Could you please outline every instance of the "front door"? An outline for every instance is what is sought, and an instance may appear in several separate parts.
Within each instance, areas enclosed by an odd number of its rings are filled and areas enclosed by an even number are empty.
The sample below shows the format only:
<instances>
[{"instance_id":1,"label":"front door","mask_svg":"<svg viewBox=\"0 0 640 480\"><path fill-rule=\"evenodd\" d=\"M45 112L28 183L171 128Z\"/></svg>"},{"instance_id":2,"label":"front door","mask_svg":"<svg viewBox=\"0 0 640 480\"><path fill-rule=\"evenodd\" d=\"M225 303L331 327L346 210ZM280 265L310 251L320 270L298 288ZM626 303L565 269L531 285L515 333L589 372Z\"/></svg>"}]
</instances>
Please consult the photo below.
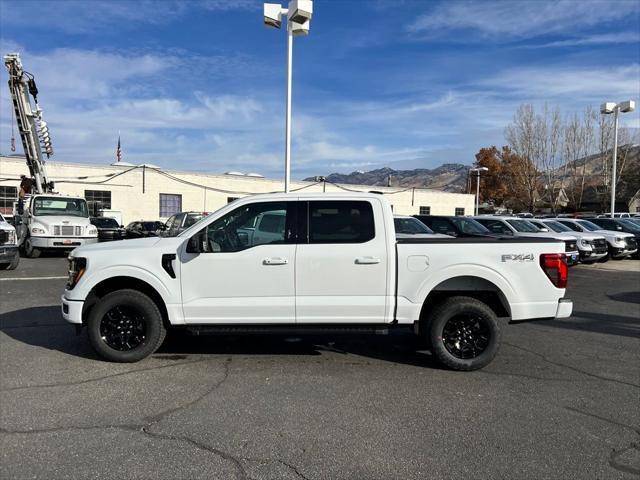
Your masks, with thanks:
<instances>
[{"instance_id":1,"label":"front door","mask_svg":"<svg viewBox=\"0 0 640 480\"><path fill-rule=\"evenodd\" d=\"M385 229L382 221L382 211L380 202L334 200L302 202L308 208L302 223L308 230L306 241L300 240L296 257L296 311L298 323L376 323L385 321L388 277L388 256ZM381 221L374 223L374 215Z\"/></svg>"},{"instance_id":2,"label":"front door","mask_svg":"<svg viewBox=\"0 0 640 480\"><path fill-rule=\"evenodd\" d=\"M216 323L220 324L295 323L295 293L294 274L296 245L294 228L295 220L295 202L258 202L241 206L210 223L197 234L201 253L187 253L185 248L181 253L181 281L185 321L190 324Z\"/></svg>"}]
</instances>

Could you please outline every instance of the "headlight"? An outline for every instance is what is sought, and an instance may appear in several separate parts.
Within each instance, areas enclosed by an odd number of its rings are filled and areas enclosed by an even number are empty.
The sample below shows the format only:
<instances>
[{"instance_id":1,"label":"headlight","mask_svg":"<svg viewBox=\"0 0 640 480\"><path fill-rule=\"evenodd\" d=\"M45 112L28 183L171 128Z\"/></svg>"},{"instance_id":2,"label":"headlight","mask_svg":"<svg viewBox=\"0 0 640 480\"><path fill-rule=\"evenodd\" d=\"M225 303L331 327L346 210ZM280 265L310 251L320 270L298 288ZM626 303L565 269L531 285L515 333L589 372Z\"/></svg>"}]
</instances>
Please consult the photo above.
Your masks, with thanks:
<instances>
[{"instance_id":1,"label":"headlight","mask_svg":"<svg viewBox=\"0 0 640 480\"><path fill-rule=\"evenodd\" d=\"M68 256L69 263L68 280L66 287L68 290L72 290L76 285L82 276L85 272L86 268L86 258Z\"/></svg>"},{"instance_id":2,"label":"headlight","mask_svg":"<svg viewBox=\"0 0 640 480\"><path fill-rule=\"evenodd\" d=\"M45 234L46 232L44 228L36 227L34 227L31 229L31 233L34 234Z\"/></svg>"},{"instance_id":3,"label":"headlight","mask_svg":"<svg viewBox=\"0 0 640 480\"><path fill-rule=\"evenodd\" d=\"M591 242L588 240L584 239L580 239L580 245L584 247L589 247L591 246Z\"/></svg>"},{"instance_id":4,"label":"headlight","mask_svg":"<svg viewBox=\"0 0 640 480\"><path fill-rule=\"evenodd\" d=\"M615 240L616 243L622 243L624 242L624 238L620 237L616 237Z\"/></svg>"},{"instance_id":5,"label":"headlight","mask_svg":"<svg viewBox=\"0 0 640 480\"><path fill-rule=\"evenodd\" d=\"M10 231L8 232L7 243L10 244L15 244L16 242L16 232L14 231Z\"/></svg>"},{"instance_id":6,"label":"headlight","mask_svg":"<svg viewBox=\"0 0 640 480\"><path fill-rule=\"evenodd\" d=\"M87 231L87 234L90 235L96 235L97 233L97 229L94 227L89 227Z\"/></svg>"}]
</instances>

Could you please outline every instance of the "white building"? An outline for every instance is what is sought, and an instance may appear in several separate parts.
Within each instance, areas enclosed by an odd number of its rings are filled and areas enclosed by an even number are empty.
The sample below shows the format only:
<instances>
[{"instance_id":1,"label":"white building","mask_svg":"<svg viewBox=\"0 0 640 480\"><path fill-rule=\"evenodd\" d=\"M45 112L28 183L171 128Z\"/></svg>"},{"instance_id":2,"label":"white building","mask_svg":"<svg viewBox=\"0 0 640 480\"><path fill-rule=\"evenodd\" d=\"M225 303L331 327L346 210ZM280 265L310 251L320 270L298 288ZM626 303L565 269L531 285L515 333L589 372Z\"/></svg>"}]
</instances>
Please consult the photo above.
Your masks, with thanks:
<instances>
[{"instance_id":1,"label":"white building","mask_svg":"<svg viewBox=\"0 0 640 480\"><path fill-rule=\"evenodd\" d=\"M46 166L49 179L55 182L55 191L65 194L83 196L90 202L97 202L107 216L116 216L125 224L137 220L163 220L180 211L199 211L212 212L233 200L247 195L283 191L283 180L235 174L208 174L129 165L112 166L108 165L68 163L49 161ZM363 185L339 185L298 181L291 184L291 190L318 191L379 191L386 195L397 214L416 214L466 215L474 213L474 195L453 193L417 188L406 189ZM0 212L9 213L18 195L20 175L30 175L24 157L13 157L0 156Z\"/></svg>"}]
</instances>

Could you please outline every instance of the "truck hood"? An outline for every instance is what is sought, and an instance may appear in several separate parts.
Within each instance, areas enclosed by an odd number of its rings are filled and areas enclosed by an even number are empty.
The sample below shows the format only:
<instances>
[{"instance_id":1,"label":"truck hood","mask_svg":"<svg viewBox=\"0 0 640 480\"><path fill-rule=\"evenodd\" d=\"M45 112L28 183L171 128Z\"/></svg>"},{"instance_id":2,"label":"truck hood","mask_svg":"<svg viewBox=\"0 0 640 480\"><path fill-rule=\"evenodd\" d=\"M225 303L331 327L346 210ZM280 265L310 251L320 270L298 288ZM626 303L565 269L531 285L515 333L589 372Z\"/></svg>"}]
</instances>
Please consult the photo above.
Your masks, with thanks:
<instances>
[{"instance_id":1,"label":"truck hood","mask_svg":"<svg viewBox=\"0 0 640 480\"><path fill-rule=\"evenodd\" d=\"M605 237L605 239L612 241L616 238L623 238L634 237L634 235L630 233L623 232L619 232L607 230L598 230L590 233L594 235Z\"/></svg>"},{"instance_id":2,"label":"truck hood","mask_svg":"<svg viewBox=\"0 0 640 480\"><path fill-rule=\"evenodd\" d=\"M144 237L146 238L123 240L115 242L96 243L82 246L77 248L72 251L71 255L77 257L86 257L95 254L101 254L106 253L118 255L124 252L143 249L147 250L156 247L165 249L169 247L177 248L185 239L179 238Z\"/></svg>"},{"instance_id":3,"label":"truck hood","mask_svg":"<svg viewBox=\"0 0 640 480\"><path fill-rule=\"evenodd\" d=\"M0 221L0 230L13 231L15 231L15 229L12 225L7 222L3 221Z\"/></svg>"}]
</instances>

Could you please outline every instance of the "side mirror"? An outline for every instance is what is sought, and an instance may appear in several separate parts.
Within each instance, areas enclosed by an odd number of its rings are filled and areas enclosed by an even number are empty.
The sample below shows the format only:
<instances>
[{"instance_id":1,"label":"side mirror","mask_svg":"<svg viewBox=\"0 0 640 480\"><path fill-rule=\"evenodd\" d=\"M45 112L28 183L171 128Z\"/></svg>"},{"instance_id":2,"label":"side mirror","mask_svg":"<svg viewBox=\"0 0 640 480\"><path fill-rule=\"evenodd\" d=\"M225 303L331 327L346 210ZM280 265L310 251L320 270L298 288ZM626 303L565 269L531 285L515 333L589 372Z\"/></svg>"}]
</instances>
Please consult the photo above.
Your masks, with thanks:
<instances>
[{"instance_id":1,"label":"side mirror","mask_svg":"<svg viewBox=\"0 0 640 480\"><path fill-rule=\"evenodd\" d=\"M186 251L188 253L193 253L197 254L201 253L201 247L199 239L200 239L200 235L196 234L188 240Z\"/></svg>"},{"instance_id":2,"label":"side mirror","mask_svg":"<svg viewBox=\"0 0 640 480\"><path fill-rule=\"evenodd\" d=\"M120 225L120 228L125 228L124 225Z\"/></svg>"}]
</instances>

